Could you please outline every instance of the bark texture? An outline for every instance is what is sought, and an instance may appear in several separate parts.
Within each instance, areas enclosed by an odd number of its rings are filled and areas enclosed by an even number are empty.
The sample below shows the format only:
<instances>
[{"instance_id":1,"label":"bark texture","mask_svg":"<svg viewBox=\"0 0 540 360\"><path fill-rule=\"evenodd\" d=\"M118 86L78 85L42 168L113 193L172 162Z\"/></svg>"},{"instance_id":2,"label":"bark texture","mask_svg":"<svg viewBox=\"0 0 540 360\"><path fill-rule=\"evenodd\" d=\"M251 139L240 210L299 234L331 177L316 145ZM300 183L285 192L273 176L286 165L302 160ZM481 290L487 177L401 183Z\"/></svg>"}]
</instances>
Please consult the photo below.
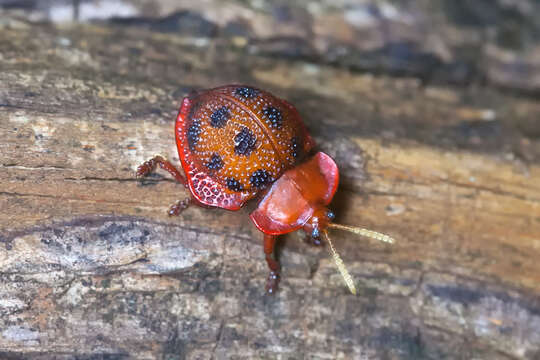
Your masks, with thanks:
<instances>
[{"instance_id":1,"label":"bark texture","mask_svg":"<svg viewBox=\"0 0 540 360\"><path fill-rule=\"evenodd\" d=\"M413 73L400 77L357 72L325 62L316 64L305 57L288 58L249 51L244 35L172 34L119 25L45 25L9 18L0 29L0 358L15 359L153 359L301 358L322 359L540 359L540 104L534 98L534 88L524 97L477 83L468 86L425 82ZM167 216L168 206L188 193L162 172L138 182L133 176L137 165L159 152L179 165L174 142L173 123L180 100L189 91L232 82L255 84L295 103L320 148L332 155L341 169L341 184L333 204L338 222L363 226L392 235L398 241L392 247L336 231L331 234L360 289L358 297L349 294L325 249L303 244L301 233L283 237L278 253L283 267L283 279L277 296L264 295L266 273L261 236L249 221L247 208L236 212L191 208L175 219ZM222 29L219 24L197 17L202 33L206 25Z\"/></svg>"}]
</instances>

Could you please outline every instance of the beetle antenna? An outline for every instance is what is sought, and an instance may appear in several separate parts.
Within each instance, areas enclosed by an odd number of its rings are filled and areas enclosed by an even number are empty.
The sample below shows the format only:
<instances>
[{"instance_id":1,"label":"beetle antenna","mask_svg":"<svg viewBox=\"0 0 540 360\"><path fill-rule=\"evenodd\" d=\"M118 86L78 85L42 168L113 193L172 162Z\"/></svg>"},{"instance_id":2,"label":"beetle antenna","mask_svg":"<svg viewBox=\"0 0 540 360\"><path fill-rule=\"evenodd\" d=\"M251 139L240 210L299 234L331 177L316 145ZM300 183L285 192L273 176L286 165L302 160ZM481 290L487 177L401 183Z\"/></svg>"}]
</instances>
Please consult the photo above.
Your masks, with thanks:
<instances>
[{"instance_id":1,"label":"beetle antenna","mask_svg":"<svg viewBox=\"0 0 540 360\"><path fill-rule=\"evenodd\" d=\"M345 225L333 223L329 223L326 227L347 231L363 236L371 238L379 241L388 243L392 244L396 241L393 238L387 235L367 229Z\"/></svg>"},{"instance_id":2,"label":"beetle antenna","mask_svg":"<svg viewBox=\"0 0 540 360\"><path fill-rule=\"evenodd\" d=\"M356 295L357 291L352 278L345 266L343 261L337 252L333 245L328 235L326 230L322 231L323 236L328 244L330 253L338 269L341 274L344 281L352 294Z\"/></svg>"}]
</instances>

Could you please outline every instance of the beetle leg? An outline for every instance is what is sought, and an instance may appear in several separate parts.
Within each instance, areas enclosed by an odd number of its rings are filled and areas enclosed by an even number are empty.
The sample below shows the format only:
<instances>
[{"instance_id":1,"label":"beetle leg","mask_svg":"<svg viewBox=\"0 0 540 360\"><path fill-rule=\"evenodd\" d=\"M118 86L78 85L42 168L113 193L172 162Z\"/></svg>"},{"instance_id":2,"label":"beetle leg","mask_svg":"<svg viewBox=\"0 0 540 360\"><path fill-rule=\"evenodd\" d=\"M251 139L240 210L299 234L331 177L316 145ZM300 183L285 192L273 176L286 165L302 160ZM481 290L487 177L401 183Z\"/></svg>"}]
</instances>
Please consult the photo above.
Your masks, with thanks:
<instances>
[{"instance_id":1,"label":"beetle leg","mask_svg":"<svg viewBox=\"0 0 540 360\"><path fill-rule=\"evenodd\" d=\"M306 233L306 237L305 235L304 241L309 244L315 246L320 246L322 245L320 237L320 232L318 223L314 224L310 223L311 224L307 224L304 226L304 230Z\"/></svg>"},{"instance_id":2,"label":"beetle leg","mask_svg":"<svg viewBox=\"0 0 540 360\"><path fill-rule=\"evenodd\" d=\"M322 243L320 237L314 237L311 235L306 235L304 239L305 242L310 245L318 247L322 245Z\"/></svg>"},{"instance_id":3,"label":"beetle leg","mask_svg":"<svg viewBox=\"0 0 540 360\"><path fill-rule=\"evenodd\" d=\"M191 197L189 197L182 200L177 201L176 203L171 206L168 212L169 217L170 216L177 216L186 209L192 204L192 200Z\"/></svg>"},{"instance_id":4,"label":"beetle leg","mask_svg":"<svg viewBox=\"0 0 540 360\"><path fill-rule=\"evenodd\" d=\"M170 173L175 179L186 187L187 187L187 183L185 177L176 169L174 165L160 155L158 155L140 165L137 169L136 174L137 177L141 177L145 176L154 171L157 165L158 165L163 169Z\"/></svg>"},{"instance_id":5,"label":"beetle leg","mask_svg":"<svg viewBox=\"0 0 540 360\"><path fill-rule=\"evenodd\" d=\"M270 270L266 285L266 291L270 294L274 294L277 288L279 281L279 274L280 266L278 262L272 256L274 252L274 249L277 238L278 237L274 235L270 235L264 234L264 248L265 258L267 263Z\"/></svg>"}]
</instances>

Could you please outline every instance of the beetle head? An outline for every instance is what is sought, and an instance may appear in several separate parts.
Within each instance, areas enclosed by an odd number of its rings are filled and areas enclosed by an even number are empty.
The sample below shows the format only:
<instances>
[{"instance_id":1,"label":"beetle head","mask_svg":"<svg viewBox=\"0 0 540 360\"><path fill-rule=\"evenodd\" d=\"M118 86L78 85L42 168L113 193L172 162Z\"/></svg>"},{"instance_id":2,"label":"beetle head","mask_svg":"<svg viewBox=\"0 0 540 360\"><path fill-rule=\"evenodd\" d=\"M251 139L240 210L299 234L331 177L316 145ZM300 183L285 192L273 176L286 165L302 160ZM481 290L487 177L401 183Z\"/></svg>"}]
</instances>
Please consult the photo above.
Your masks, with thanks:
<instances>
[{"instance_id":1,"label":"beetle head","mask_svg":"<svg viewBox=\"0 0 540 360\"><path fill-rule=\"evenodd\" d=\"M339 177L339 173L335 162L325 153L319 152L307 161L289 170L273 183L260 202L256 210L251 213L250 217L259 230L269 235L278 235L294 231L303 227L310 234L316 229L323 230L330 220L328 214L332 214L326 208L332 199L337 188Z\"/></svg>"}]
</instances>

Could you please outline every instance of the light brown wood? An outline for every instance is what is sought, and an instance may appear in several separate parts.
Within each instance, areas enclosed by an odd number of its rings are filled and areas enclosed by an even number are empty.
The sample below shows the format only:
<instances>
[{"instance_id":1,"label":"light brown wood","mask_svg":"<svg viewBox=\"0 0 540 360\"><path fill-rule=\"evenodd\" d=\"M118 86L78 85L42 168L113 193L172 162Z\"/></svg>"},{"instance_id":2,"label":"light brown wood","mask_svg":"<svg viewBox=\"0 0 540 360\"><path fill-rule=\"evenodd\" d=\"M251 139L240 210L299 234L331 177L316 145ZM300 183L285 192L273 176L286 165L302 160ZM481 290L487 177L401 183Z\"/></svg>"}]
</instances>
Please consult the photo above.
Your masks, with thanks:
<instances>
[{"instance_id":1,"label":"light brown wood","mask_svg":"<svg viewBox=\"0 0 540 360\"><path fill-rule=\"evenodd\" d=\"M141 31L84 26L55 29L37 26L24 30L2 29L0 67L0 355L39 359L40 353L60 356L112 356L136 358L363 358L437 358L532 359L540 357L540 176L538 141L521 136L513 119L540 117L540 105L534 100L500 93L488 88L423 87L416 79L377 77L319 65L260 57L247 57L228 47L208 49L186 45L180 38ZM359 296L349 294L325 249L310 247L296 234L285 237L279 250L284 276L277 296L264 295L266 274L262 237L248 220L248 208L235 212L190 208L177 218L168 218L167 207L188 194L164 172L140 181L133 177L138 164L159 152L178 165L173 133L174 117L183 95L193 88L204 88L232 82L245 82L261 86L295 103L322 149L334 157L341 170L341 184L333 204L338 222L365 227L391 235L398 242L389 246L331 229L330 233L359 289ZM66 37L70 46L57 45Z\"/></svg>"}]
</instances>

